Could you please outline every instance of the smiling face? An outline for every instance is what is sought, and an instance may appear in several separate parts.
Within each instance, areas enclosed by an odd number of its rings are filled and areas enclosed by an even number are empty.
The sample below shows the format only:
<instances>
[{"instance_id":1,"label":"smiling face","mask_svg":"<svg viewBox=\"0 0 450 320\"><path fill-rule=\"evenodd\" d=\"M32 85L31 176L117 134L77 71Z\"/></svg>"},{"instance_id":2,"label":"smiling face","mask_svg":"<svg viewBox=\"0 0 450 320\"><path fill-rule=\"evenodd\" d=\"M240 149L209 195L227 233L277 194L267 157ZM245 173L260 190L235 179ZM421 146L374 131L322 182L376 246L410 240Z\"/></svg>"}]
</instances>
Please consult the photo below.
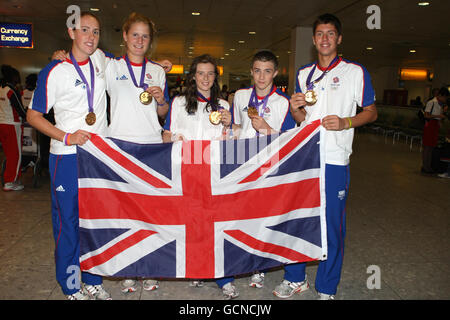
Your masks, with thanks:
<instances>
[{"instance_id":1,"label":"smiling face","mask_svg":"<svg viewBox=\"0 0 450 320\"><path fill-rule=\"evenodd\" d=\"M72 49L74 56L79 58L83 60L87 59L90 55L94 53L98 46L100 35L100 27L98 21L93 17L89 15L81 16L80 23L80 29L68 29L69 34L73 42Z\"/></svg>"},{"instance_id":2,"label":"smiling face","mask_svg":"<svg viewBox=\"0 0 450 320\"><path fill-rule=\"evenodd\" d=\"M342 39L342 35L339 35L337 29L333 24L328 23L326 24L321 24L317 25L315 32L313 36L313 42L319 54L324 57L335 56L337 53L337 46L341 43Z\"/></svg>"},{"instance_id":3,"label":"smiling face","mask_svg":"<svg viewBox=\"0 0 450 320\"><path fill-rule=\"evenodd\" d=\"M208 62L209 63L198 63L197 65L196 72L194 77L198 91L204 95L204 96L209 97L210 93L210 90L214 83L214 81L216 77L215 68L213 64Z\"/></svg>"},{"instance_id":4,"label":"smiling face","mask_svg":"<svg viewBox=\"0 0 450 320\"><path fill-rule=\"evenodd\" d=\"M151 40L150 31L149 25L143 22L135 22L129 28L128 32L123 32L123 38L125 42L127 48L127 52L128 56L137 57L144 57L149 48Z\"/></svg>"}]
</instances>

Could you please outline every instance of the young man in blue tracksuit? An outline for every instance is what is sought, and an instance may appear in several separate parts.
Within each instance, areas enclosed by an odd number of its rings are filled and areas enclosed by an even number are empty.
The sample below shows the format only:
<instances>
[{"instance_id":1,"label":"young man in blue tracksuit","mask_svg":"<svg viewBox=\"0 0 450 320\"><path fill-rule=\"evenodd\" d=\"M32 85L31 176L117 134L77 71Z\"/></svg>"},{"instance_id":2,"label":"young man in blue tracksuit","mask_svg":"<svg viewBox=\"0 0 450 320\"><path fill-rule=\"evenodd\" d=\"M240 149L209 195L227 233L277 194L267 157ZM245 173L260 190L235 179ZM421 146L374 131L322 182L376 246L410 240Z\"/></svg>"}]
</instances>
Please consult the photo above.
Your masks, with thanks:
<instances>
[{"instance_id":1,"label":"young man in blue tracksuit","mask_svg":"<svg viewBox=\"0 0 450 320\"><path fill-rule=\"evenodd\" d=\"M349 170L349 159L352 152L352 147L354 128L376 120L377 112L375 105L375 95L370 76L366 69L358 64L339 57L337 53L338 46L342 41L341 23L338 18L330 14L323 14L315 22L313 28L313 42L319 55L317 61L299 69L297 75L296 93L291 97L291 111L295 120L303 125L311 121L320 119L327 133L323 139L325 146L325 164L326 214L328 251L327 260L320 262L317 273L315 287L321 299L334 299L340 279L344 253L344 246L346 215L346 203L350 179ZM303 292L309 288L305 272L306 263L286 265L284 279L273 291L274 295L286 299L296 293ZM357 105L364 110L356 115Z\"/></svg>"}]
</instances>

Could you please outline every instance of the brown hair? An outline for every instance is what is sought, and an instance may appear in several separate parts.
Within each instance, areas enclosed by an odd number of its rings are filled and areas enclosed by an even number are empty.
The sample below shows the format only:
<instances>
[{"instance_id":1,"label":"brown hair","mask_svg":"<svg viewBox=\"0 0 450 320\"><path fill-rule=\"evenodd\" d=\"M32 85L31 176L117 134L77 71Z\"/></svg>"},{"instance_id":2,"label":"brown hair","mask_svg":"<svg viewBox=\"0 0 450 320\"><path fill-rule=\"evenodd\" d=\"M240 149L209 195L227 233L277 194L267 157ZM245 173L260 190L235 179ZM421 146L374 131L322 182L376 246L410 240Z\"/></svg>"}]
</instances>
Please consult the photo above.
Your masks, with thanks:
<instances>
[{"instance_id":1,"label":"brown hair","mask_svg":"<svg viewBox=\"0 0 450 320\"><path fill-rule=\"evenodd\" d=\"M200 63L210 63L214 66L215 78L212 86L210 90L210 99L211 103L206 104L205 108L209 113L209 106L213 110L217 110L217 106L219 106L220 88L218 81L219 72L217 67L217 63L215 58L208 54L204 54L193 59L186 81L186 91L180 95L185 96L186 100L186 110L188 114L194 114L197 110L197 103L198 105L197 96L198 98L197 92L198 92L196 83L194 78L197 71L197 65Z\"/></svg>"},{"instance_id":2,"label":"brown hair","mask_svg":"<svg viewBox=\"0 0 450 320\"><path fill-rule=\"evenodd\" d=\"M99 28L101 27L101 23L98 17L92 13L88 11L84 11L80 13L80 21L81 23L81 18L85 16L89 16L93 18L98 22L99 26ZM77 28L75 27L72 29L74 30Z\"/></svg>"},{"instance_id":3,"label":"brown hair","mask_svg":"<svg viewBox=\"0 0 450 320\"><path fill-rule=\"evenodd\" d=\"M138 13L134 12L132 12L126 19L122 27L123 32L128 33L129 29L130 29L132 24L139 22L141 22L148 25L149 26L150 36L150 45L152 44L154 37L156 33L156 28L154 22L148 18Z\"/></svg>"}]
</instances>

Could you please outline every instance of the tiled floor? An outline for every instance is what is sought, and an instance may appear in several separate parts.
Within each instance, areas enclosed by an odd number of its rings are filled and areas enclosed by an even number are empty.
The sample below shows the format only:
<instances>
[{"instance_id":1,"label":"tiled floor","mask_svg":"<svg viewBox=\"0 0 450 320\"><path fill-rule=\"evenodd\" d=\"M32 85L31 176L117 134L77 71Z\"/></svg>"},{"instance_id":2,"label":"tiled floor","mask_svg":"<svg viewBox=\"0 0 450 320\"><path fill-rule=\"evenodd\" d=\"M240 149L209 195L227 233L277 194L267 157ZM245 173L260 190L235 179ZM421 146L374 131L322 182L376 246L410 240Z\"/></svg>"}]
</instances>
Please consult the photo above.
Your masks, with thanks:
<instances>
[{"instance_id":1,"label":"tiled floor","mask_svg":"<svg viewBox=\"0 0 450 320\"><path fill-rule=\"evenodd\" d=\"M416 146L412 152L405 143L385 140L382 136L368 133L359 133L355 140L351 166L351 181L347 217L347 236L345 258L341 282L336 299L450 299L450 192L450 179L441 179L419 174L421 155ZM0 192L0 299L42 299L57 300L65 298L54 278L53 243L51 228L50 199L48 178L41 178L42 186L36 189L31 188L31 170L22 177L26 187L22 192ZM125 296L119 290L119 281L106 278L104 282L115 300L162 299L213 300L223 299L213 280L201 288L192 288L187 281L162 280L160 289L154 292L139 291ZM248 277L239 278L235 281L241 294L238 299L253 300L265 300L276 299L270 292L282 278L283 272L279 269L266 274L266 286L262 289L252 289L247 286ZM373 284L368 278L372 276L369 266L378 267L381 275L380 289L369 289L366 283ZM316 298L314 289L289 299L309 300ZM317 264L310 264L307 268L307 273L313 288Z\"/></svg>"}]
</instances>

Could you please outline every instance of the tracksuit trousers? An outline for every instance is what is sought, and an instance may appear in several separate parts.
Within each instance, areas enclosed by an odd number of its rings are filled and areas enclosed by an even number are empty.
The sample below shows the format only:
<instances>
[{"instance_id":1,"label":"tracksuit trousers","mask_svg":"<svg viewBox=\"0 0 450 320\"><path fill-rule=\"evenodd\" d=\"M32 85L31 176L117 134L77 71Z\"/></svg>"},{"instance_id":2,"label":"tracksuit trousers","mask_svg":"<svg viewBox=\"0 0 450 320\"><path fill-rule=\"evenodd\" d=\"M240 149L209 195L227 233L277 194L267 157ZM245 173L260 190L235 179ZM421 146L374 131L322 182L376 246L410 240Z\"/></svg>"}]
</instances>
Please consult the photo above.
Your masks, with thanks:
<instances>
[{"instance_id":1,"label":"tracksuit trousers","mask_svg":"<svg viewBox=\"0 0 450 320\"><path fill-rule=\"evenodd\" d=\"M328 252L326 260L320 262L316 275L315 288L318 292L326 294L335 295L341 276L344 252L344 241L346 229L346 203L349 187L350 178L349 165L345 166L331 165L327 164L325 171L326 209L327 237ZM285 272L284 279L293 282L300 282L305 280L306 276L305 271L306 263L285 265Z\"/></svg>"},{"instance_id":2,"label":"tracksuit trousers","mask_svg":"<svg viewBox=\"0 0 450 320\"><path fill-rule=\"evenodd\" d=\"M50 154L49 161L49 168L51 180L52 216L54 240L55 240L55 254L56 278L61 287L64 294L69 295L76 293L80 288L80 267L79 258L80 252L79 229L78 190L77 158L76 154L62 155L58 155ZM81 272L81 281L86 284L95 285L102 283L102 277L84 272Z\"/></svg>"}]
</instances>

